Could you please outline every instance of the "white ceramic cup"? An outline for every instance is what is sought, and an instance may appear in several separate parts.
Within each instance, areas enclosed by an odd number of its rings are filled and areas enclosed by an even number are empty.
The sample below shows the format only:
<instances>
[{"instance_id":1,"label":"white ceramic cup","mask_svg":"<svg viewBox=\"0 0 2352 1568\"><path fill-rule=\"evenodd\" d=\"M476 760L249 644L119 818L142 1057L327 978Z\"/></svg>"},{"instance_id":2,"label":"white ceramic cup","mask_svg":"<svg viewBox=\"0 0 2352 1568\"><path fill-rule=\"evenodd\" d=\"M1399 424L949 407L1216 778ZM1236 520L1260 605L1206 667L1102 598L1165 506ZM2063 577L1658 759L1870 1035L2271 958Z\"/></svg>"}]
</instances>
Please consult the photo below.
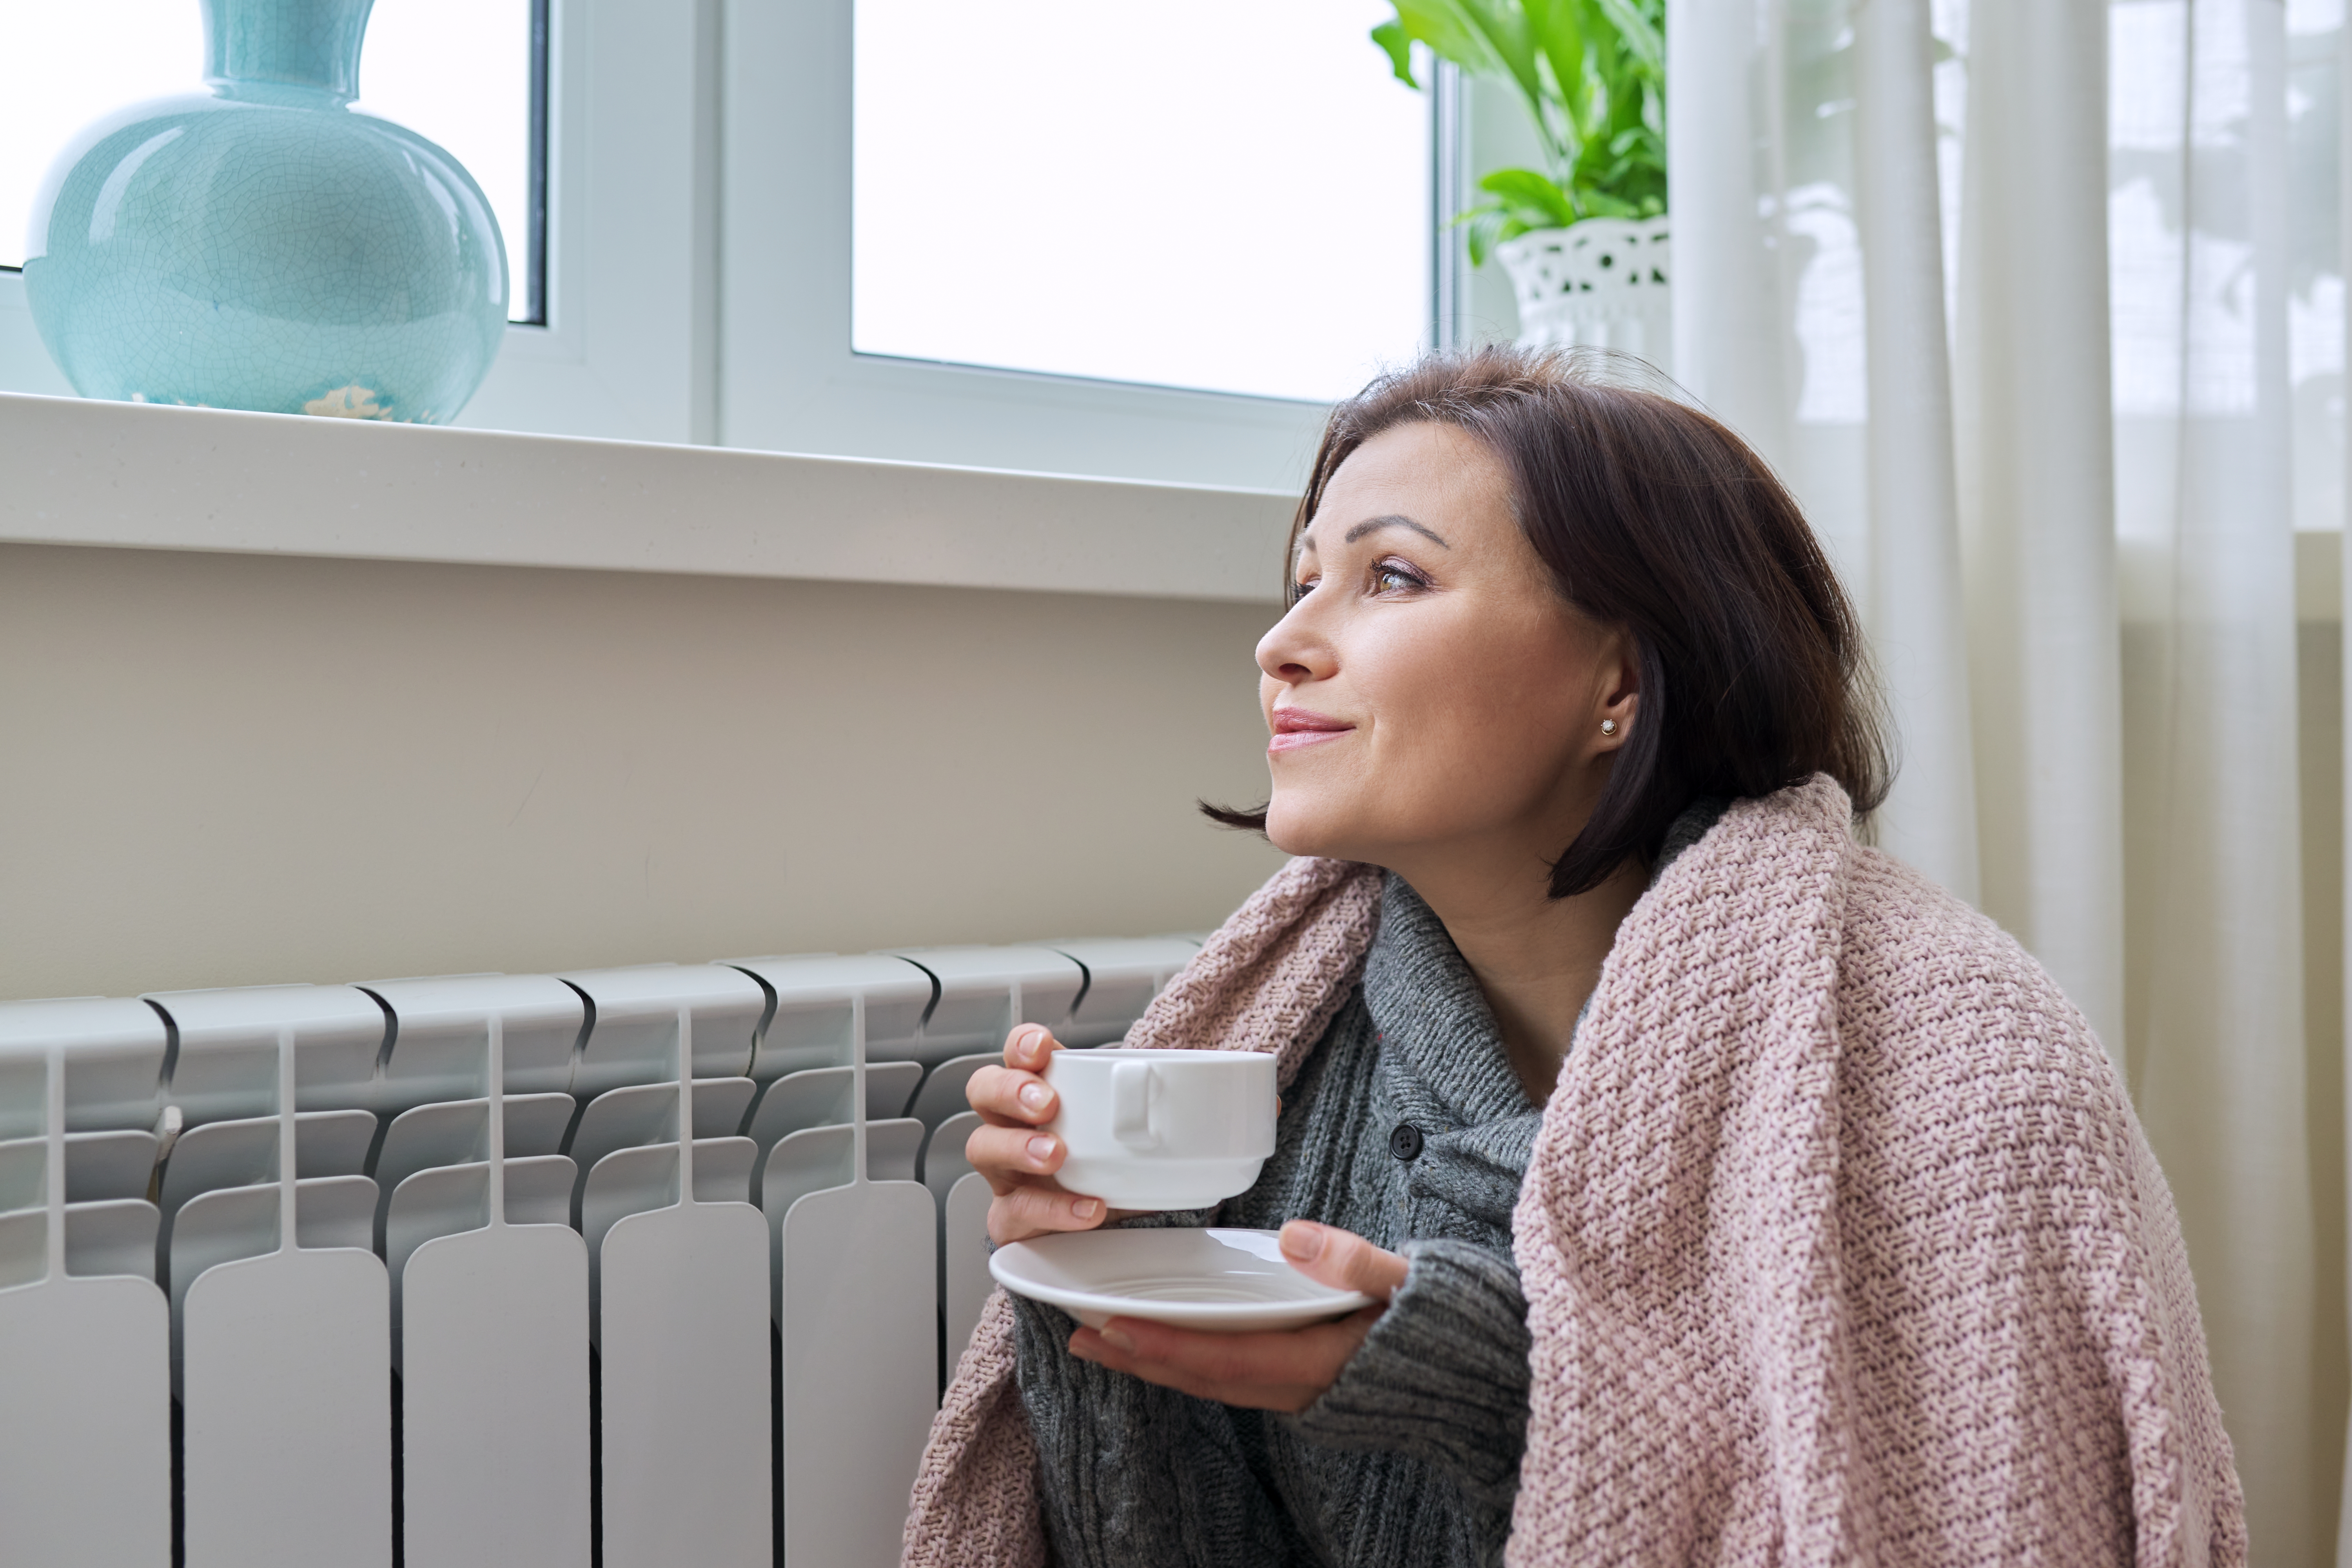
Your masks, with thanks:
<instances>
[{"instance_id":1,"label":"white ceramic cup","mask_svg":"<svg viewBox=\"0 0 2352 1568\"><path fill-rule=\"evenodd\" d=\"M1276 1147L1276 1059L1270 1054L1240 1051L1064 1048L1053 1052L1044 1076L1060 1099L1056 1116L1045 1129L1063 1140L1068 1152L1056 1178L1066 1190L1099 1198L1113 1209L1178 1210L1204 1207L1247 1190Z\"/></svg>"}]
</instances>

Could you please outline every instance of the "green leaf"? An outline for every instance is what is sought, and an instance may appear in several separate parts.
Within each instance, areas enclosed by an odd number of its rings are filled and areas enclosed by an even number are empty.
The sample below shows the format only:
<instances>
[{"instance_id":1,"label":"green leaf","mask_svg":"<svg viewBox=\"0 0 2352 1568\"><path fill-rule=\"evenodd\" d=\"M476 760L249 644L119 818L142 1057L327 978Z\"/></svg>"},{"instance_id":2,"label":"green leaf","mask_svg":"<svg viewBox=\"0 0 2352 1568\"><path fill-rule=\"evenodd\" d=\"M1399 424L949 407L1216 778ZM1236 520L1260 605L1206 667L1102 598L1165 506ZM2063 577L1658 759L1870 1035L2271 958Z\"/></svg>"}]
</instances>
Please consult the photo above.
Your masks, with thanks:
<instances>
[{"instance_id":1,"label":"green leaf","mask_svg":"<svg viewBox=\"0 0 2352 1568\"><path fill-rule=\"evenodd\" d=\"M1464 215L1471 219L1466 227L1465 247L1474 268L1483 266L1493 246L1500 237L1498 231L1503 221L1498 210L1475 210L1472 214Z\"/></svg>"},{"instance_id":2,"label":"green leaf","mask_svg":"<svg viewBox=\"0 0 2352 1568\"><path fill-rule=\"evenodd\" d=\"M1427 45L1434 54L1475 76L1502 76L1517 86L1538 132L1555 159L1563 158L1559 136L1547 110L1548 95L1519 0L1393 0L1397 23L1408 39Z\"/></svg>"},{"instance_id":3,"label":"green leaf","mask_svg":"<svg viewBox=\"0 0 2352 1568\"><path fill-rule=\"evenodd\" d=\"M1463 0L1393 0L1396 15L1394 23L1384 23L1373 35L1379 39L1381 30L1394 26L1408 40L1425 44L1437 57L1475 75L1508 74L1507 66L1489 46L1483 32L1465 15ZM1382 41L1394 61L1396 47Z\"/></svg>"},{"instance_id":4,"label":"green leaf","mask_svg":"<svg viewBox=\"0 0 2352 1568\"><path fill-rule=\"evenodd\" d=\"M1517 89L1543 145L1549 173L1505 169L1480 183L1490 197L1454 220L1465 226L1474 261L1510 234L1567 224L1594 215L1643 216L1665 210L1664 16L1666 0L1391 0L1397 16L1372 32L1399 78L1412 84L1411 47L1417 42L1472 75L1506 78Z\"/></svg>"},{"instance_id":5,"label":"green leaf","mask_svg":"<svg viewBox=\"0 0 2352 1568\"><path fill-rule=\"evenodd\" d=\"M1370 32L1370 39L1389 56L1395 78L1408 86L1418 89L1420 85L1412 75L1411 52L1412 40L1401 22L1392 19L1376 26Z\"/></svg>"},{"instance_id":6,"label":"green leaf","mask_svg":"<svg viewBox=\"0 0 2352 1568\"><path fill-rule=\"evenodd\" d=\"M1480 38L1495 61L1519 89L1540 132L1549 132L1542 111L1547 94L1538 65L1538 51L1527 10L1518 0L1397 0L1401 13L1405 4L1432 5L1443 4L1459 17L1465 27Z\"/></svg>"},{"instance_id":7,"label":"green leaf","mask_svg":"<svg viewBox=\"0 0 2352 1568\"><path fill-rule=\"evenodd\" d=\"M1637 0L1593 0L1628 50L1641 62L1647 75L1658 83L1663 83L1665 67L1663 18L1654 22Z\"/></svg>"},{"instance_id":8,"label":"green leaf","mask_svg":"<svg viewBox=\"0 0 2352 1568\"><path fill-rule=\"evenodd\" d=\"M1585 10L1587 0L1526 0L1530 28L1549 70L1552 95L1559 103L1571 131L1564 150L1568 161L1573 160L1582 141L1591 134L1594 112Z\"/></svg>"},{"instance_id":9,"label":"green leaf","mask_svg":"<svg viewBox=\"0 0 2352 1568\"><path fill-rule=\"evenodd\" d=\"M1547 224L1530 224L1508 211L1499 203L1486 203L1459 215L1453 222L1465 229L1466 248L1474 267L1482 266L1496 245L1509 240L1538 227L1552 226Z\"/></svg>"},{"instance_id":10,"label":"green leaf","mask_svg":"<svg viewBox=\"0 0 2352 1568\"><path fill-rule=\"evenodd\" d=\"M1479 188L1499 198L1505 207L1528 218L1529 226L1559 226L1574 222L1579 215L1574 205L1557 182L1538 172L1523 169L1504 169L1490 174L1479 182Z\"/></svg>"},{"instance_id":11,"label":"green leaf","mask_svg":"<svg viewBox=\"0 0 2352 1568\"><path fill-rule=\"evenodd\" d=\"M1654 134L1646 125L1637 124L1620 131L1610 140L1608 146L1611 153L1617 157L1624 158L1634 155L1637 150L1646 153L1650 151ZM1663 155L1663 146L1654 149L1658 154Z\"/></svg>"}]
</instances>

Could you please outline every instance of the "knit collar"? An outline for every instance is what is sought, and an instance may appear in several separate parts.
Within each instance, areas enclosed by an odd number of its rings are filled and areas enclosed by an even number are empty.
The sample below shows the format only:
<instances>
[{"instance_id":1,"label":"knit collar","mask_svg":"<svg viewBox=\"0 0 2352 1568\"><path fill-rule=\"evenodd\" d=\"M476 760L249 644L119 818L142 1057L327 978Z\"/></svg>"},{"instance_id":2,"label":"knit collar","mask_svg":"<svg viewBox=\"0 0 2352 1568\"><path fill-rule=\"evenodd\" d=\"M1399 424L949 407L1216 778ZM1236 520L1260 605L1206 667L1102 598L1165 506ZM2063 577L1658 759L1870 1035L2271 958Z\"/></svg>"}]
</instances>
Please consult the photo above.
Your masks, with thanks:
<instances>
[{"instance_id":1,"label":"knit collar","mask_svg":"<svg viewBox=\"0 0 2352 1568\"><path fill-rule=\"evenodd\" d=\"M1454 1126L1473 1128L1535 1110L1510 1063L1486 997L1438 917L1403 879L1391 872L1384 879L1379 926L1366 960L1363 999L1383 1042L1399 1051L1404 1066L1445 1109ZM1672 862L1704 837L1731 804L1724 797L1702 797L1691 803L1670 826L1648 882L1653 888ZM1579 1032L1591 1010L1590 997L1575 1023Z\"/></svg>"},{"instance_id":2,"label":"knit collar","mask_svg":"<svg viewBox=\"0 0 2352 1568\"><path fill-rule=\"evenodd\" d=\"M1453 1126L1476 1126L1534 1110L1509 1062L1487 999L1438 918L1405 880L1391 872L1385 879L1379 929L1368 953L1363 982L1363 999L1384 1046L1401 1055L1401 1064L1444 1108Z\"/></svg>"}]
</instances>

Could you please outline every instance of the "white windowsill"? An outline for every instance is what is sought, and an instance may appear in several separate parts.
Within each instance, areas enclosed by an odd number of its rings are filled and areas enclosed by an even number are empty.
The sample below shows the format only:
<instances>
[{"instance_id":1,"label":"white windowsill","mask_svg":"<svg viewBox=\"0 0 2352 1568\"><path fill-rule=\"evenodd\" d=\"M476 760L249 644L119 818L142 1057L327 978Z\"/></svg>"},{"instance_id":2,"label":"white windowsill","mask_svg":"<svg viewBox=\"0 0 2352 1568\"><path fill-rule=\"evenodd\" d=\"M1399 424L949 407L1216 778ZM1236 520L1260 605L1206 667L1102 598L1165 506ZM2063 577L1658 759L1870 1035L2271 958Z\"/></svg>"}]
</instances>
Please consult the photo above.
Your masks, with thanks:
<instances>
[{"instance_id":1,"label":"white windowsill","mask_svg":"<svg viewBox=\"0 0 2352 1568\"><path fill-rule=\"evenodd\" d=\"M908 463L359 422L0 394L0 542L908 584L1271 603L1280 579L1282 542L1296 498L1279 492L1081 478Z\"/></svg>"}]
</instances>

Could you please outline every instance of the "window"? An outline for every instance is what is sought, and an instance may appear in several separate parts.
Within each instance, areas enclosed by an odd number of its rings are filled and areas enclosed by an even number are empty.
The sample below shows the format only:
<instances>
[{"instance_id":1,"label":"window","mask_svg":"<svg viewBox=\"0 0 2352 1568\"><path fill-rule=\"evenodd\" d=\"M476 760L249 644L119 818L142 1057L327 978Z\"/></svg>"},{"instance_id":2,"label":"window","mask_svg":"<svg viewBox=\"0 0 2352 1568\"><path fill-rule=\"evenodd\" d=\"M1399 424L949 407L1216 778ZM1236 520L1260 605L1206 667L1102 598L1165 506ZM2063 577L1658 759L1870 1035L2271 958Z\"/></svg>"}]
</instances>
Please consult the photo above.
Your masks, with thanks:
<instances>
[{"instance_id":1,"label":"window","mask_svg":"<svg viewBox=\"0 0 2352 1568\"><path fill-rule=\"evenodd\" d=\"M1367 32L1384 12L1378 0L1207 0L1180 18L1097 0L1010 0L993 8L928 0L386 0L375 9L362 63L362 102L447 146L481 181L507 234L518 317L485 383L455 422L478 428L741 447L1221 486L1295 489L1311 455L1326 402L1417 351L1432 331L1432 100L1394 82ZM90 119L131 100L192 87L201 57L196 0L78 0L20 11L0 60L0 257L18 260L22 216L58 145ZM34 331L17 273L0 269L0 390L68 393Z\"/></svg>"},{"instance_id":2,"label":"window","mask_svg":"<svg viewBox=\"0 0 2352 1568\"><path fill-rule=\"evenodd\" d=\"M1416 351L1430 327L1430 113L1426 99L1395 80L1366 34L1391 11L1381 0L1205 0L1181 13L1090 0L856 0L852 340L858 353L1282 398L1331 401Z\"/></svg>"},{"instance_id":3,"label":"window","mask_svg":"<svg viewBox=\"0 0 2352 1568\"><path fill-rule=\"evenodd\" d=\"M375 8L367 33L357 109L399 121L445 147L474 174L499 220L514 280L509 315L519 322L545 321L545 0L403 0ZM203 90L201 12L194 0L76 0L76 4L14 6L8 20L8 47L0 52L0 267L19 268L25 258L31 206L59 150L90 121L143 99Z\"/></svg>"}]
</instances>

